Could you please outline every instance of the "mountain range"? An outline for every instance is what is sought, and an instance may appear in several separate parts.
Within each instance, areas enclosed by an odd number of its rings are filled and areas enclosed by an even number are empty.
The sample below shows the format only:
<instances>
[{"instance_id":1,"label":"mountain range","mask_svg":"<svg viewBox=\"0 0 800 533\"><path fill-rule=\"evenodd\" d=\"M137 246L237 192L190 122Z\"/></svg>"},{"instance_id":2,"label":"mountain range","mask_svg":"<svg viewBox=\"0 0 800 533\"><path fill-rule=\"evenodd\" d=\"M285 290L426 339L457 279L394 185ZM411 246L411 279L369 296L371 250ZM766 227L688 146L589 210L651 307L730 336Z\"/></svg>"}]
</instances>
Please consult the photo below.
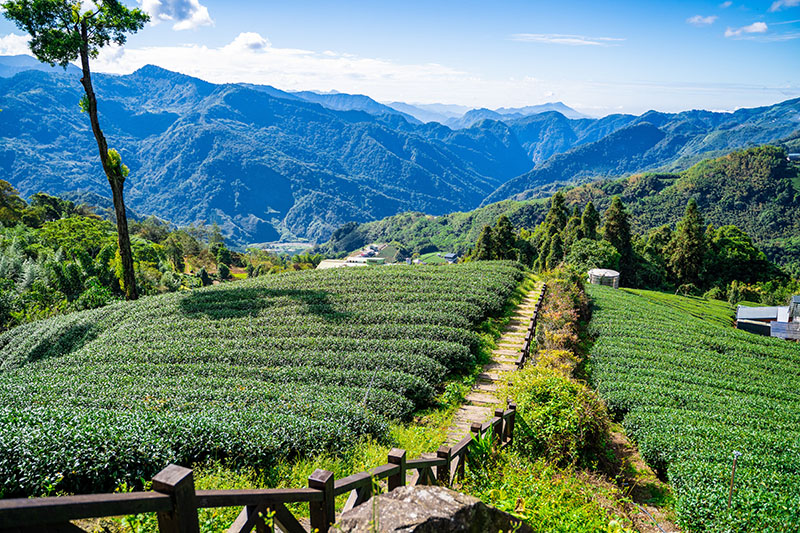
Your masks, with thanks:
<instances>
[{"instance_id":1,"label":"mountain range","mask_svg":"<svg viewBox=\"0 0 800 533\"><path fill-rule=\"evenodd\" d=\"M464 111L459 106L382 104L366 96L337 93L286 92L270 86L246 84L214 84L149 65L129 75L94 74L101 121L112 147L118 149L131 170L126 189L127 204L139 213L156 215L180 225L217 222L233 244L302 239L322 243L346 222L367 222L410 210L435 215L467 210L504 198L531 198L544 194L553 183L568 183L655 169L681 170L703 156L781 139L800 129L800 98L767 107L720 114L698 110L675 114L613 115L599 119L566 117L571 111L562 104L528 108ZM55 194L78 190L108 196L108 186L100 167L86 115L81 115L79 75L70 67L66 72L39 64L32 57L0 57L0 175L27 196L39 191ZM451 126L426 120L429 116L448 114Z\"/></svg>"}]
</instances>

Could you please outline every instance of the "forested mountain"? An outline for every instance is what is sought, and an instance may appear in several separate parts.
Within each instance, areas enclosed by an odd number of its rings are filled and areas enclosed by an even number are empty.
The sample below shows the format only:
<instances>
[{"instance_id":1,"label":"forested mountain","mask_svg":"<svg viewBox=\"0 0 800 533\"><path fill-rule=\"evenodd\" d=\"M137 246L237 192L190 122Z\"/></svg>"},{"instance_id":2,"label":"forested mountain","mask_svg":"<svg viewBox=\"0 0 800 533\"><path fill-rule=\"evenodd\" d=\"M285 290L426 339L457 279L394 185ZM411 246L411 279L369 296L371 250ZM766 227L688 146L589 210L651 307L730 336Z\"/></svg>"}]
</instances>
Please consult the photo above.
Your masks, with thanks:
<instances>
[{"instance_id":1,"label":"forested mountain","mask_svg":"<svg viewBox=\"0 0 800 533\"><path fill-rule=\"evenodd\" d=\"M800 99L793 99L772 106L739 110L733 113L721 113L697 110L673 114L651 111L637 117L629 115L611 115L601 119L572 121L560 116L538 115L508 124L537 166L527 173L507 182L485 200L483 205L509 198L520 200L538 196L542 186L554 183L567 183L652 170L682 170L704 157L720 155L739 148L774 142L783 139L800 130Z\"/></svg>"},{"instance_id":2,"label":"forested mountain","mask_svg":"<svg viewBox=\"0 0 800 533\"><path fill-rule=\"evenodd\" d=\"M533 166L507 126L495 122L456 132L437 124L415 126L398 115L376 116L358 111L336 111L292 97L283 97L277 89L237 85L216 85L149 65L128 76L96 75L101 118L112 147L117 148L131 171L126 189L130 207L183 225L201 221L218 222L226 234L241 242L260 242L288 238L326 239L335 228L348 221L367 221L409 210L442 213L472 207L503 182ZM0 82L0 173L26 196L44 189L56 194L79 189L107 195L107 184L98 163L87 119L79 111L80 86L76 76L27 70Z\"/></svg>"},{"instance_id":3,"label":"forested mountain","mask_svg":"<svg viewBox=\"0 0 800 533\"><path fill-rule=\"evenodd\" d=\"M642 173L623 179L608 179L570 188L565 191L566 205L570 210L577 206L581 209L591 200L600 212L606 209L615 195L619 195L630 213L633 231L640 233L665 224L674 225L683 215L687 201L692 197L696 200L706 222L718 226L733 224L748 233L769 258L779 264L800 267L800 166L787 162L784 149L768 146L733 152L720 158L704 160L681 173ZM433 217L418 213L407 213L364 224L352 224L338 230L322 249L331 253L356 249L365 243L396 241L415 251L425 252L438 250L464 253L475 243L482 228L494 224L500 215L506 214L515 227L531 229L543 221L549 206L549 200L543 198L524 201L506 200L471 211Z\"/></svg>"},{"instance_id":4,"label":"forested mountain","mask_svg":"<svg viewBox=\"0 0 800 533\"><path fill-rule=\"evenodd\" d=\"M284 92L273 87L244 84L214 84L149 65L127 76L95 75L102 123L112 146L120 151L131 172L126 190L129 207L143 215L155 215L179 225L217 222L231 242L240 244L278 240L306 239L321 243L346 222L368 222L407 211L442 215L509 198L524 199L547 195L555 183L572 183L656 169L683 170L706 154L722 154L741 147L783 139L800 128L800 98L763 108L726 113L695 111L675 114L613 115L598 119L569 119L560 113L527 108L473 111L478 122L456 130L436 122L421 124L398 104L387 106L361 95ZM78 191L108 196L108 185L100 167L88 122L78 107L81 91L77 73L42 66L25 56L0 59L0 175L26 196L41 191L59 194ZM458 107L424 106L431 113L458 115Z\"/></svg>"}]
</instances>

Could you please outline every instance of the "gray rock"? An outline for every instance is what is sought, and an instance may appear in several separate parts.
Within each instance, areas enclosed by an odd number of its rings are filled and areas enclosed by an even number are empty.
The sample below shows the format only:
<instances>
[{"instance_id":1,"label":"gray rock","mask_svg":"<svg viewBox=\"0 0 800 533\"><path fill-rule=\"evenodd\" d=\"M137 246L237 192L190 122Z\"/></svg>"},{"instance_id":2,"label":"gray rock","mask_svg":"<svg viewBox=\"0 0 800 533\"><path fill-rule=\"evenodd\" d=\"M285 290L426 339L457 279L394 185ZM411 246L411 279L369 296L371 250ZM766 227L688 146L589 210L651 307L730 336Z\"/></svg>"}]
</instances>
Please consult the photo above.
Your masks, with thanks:
<instances>
[{"instance_id":1,"label":"gray rock","mask_svg":"<svg viewBox=\"0 0 800 533\"><path fill-rule=\"evenodd\" d=\"M400 487L387 494L377 496L377 507L372 499L343 514L332 531L346 533L370 533L378 531L382 533L488 533L509 532L530 533L532 529L509 514L489 506L475 498L440 486L418 486L414 487ZM378 519L376 528L375 523L376 514Z\"/></svg>"}]
</instances>

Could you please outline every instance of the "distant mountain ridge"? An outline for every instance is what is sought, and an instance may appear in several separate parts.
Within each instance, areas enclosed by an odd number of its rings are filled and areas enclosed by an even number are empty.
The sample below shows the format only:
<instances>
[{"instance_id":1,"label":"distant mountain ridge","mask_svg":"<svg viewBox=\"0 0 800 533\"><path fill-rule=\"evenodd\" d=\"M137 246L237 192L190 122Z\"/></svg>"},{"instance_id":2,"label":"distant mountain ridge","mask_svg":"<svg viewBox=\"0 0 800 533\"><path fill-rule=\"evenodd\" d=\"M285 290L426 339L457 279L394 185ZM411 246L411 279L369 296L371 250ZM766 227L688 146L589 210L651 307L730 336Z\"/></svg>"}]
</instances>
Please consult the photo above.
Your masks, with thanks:
<instances>
[{"instance_id":1,"label":"distant mountain ridge","mask_svg":"<svg viewBox=\"0 0 800 533\"><path fill-rule=\"evenodd\" d=\"M652 170L678 171L687 168L703 157L724 154L739 148L772 142L800 131L800 99L729 113L695 111L571 119L553 110L520 117L536 109L471 110L469 127L450 128L437 122L421 123L408 112L413 105L382 104L364 95L307 92L291 93L266 85L212 83L150 65L126 76L96 74L101 119L112 147L119 149L132 172L125 193L131 208L143 215L153 214L178 224L217 222L234 243L305 239L322 243L344 223L376 220L408 210L438 215L471 209L508 198L523 199L547 196L555 186ZM76 105L82 93L76 72L46 67L24 70L0 79L0 177L8 180L26 196L42 190L53 194L78 191L109 195L88 124ZM0 71L39 65L24 57L0 58ZM427 112L458 116L463 108L433 104L419 107Z\"/></svg>"},{"instance_id":2,"label":"distant mountain ridge","mask_svg":"<svg viewBox=\"0 0 800 533\"><path fill-rule=\"evenodd\" d=\"M111 146L118 149L131 170L125 195L131 208L143 214L153 214L178 224L217 222L234 242L241 243L303 238L323 241L344 222L374 220L405 210L422 210L440 214L476 205L500 184L533 166L507 126L496 122L458 132L437 124L412 124L398 114L377 116L361 111L335 111L270 87L213 84L151 65L125 76L95 75L101 120ZM77 78L67 73L28 70L0 80L0 174L26 195L44 190L54 194L76 190L108 195L87 119L79 111L80 86Z\"/></svg>"}]
</instances>

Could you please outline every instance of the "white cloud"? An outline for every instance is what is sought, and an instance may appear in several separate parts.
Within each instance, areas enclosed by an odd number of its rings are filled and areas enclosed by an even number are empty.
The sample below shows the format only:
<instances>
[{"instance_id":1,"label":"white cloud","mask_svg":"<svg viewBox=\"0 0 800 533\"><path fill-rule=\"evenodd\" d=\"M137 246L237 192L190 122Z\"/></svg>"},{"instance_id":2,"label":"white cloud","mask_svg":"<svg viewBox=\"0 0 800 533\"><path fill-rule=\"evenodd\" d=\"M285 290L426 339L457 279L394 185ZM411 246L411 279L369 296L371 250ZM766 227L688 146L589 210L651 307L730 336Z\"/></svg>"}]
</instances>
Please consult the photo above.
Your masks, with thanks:
<instances>
[{"instance_id":1,"label":"white cloud","mask_svg":"<svg viewBox=\"0 0 800 533\"><path fill-rule=\"evenodd\" d=\"M533 42L574 46L613 46L625 40L621 38L599 37L591 37L579 35L522 33L512 35L511 39L515 41L524 42Z\"/></svg>"},{"instance_id":2,"label":"white cloud","mask_svg":"<svg viewBox=\"0 0 800 533\"><path fill-rule=\"evenodd\" d=\"M309 90L365 94L379 101L395 101L456 104L473 107L520 107L559 100L576 109L595 115L617 112L641 113L654 107L663 111L679 111L691 108L728 108L761 106L800 96L800 85L766 87L762 84L746 85L667 82L591 81L580 78L580 72L570 79L545 79L528 75L513 77L488 77L439 64L409 64L322 49L318 51L277 47L264 36L246 31L224 46L212 47L197 44L175 45L143 48L107 46L93 62L93 71L126 75L149 63L216 83L244 83L269 84L283 90ZM0 51L7 53L24 53L27 38L21 36L0 36ZM764 39L778 36L770 34L760 37Z\"/></svg>"},{"instance_id":3,"label":"white cloud","mask_svg":"<svg viewBox=\"0 0 800 533\"><path fill-rule=\"evenodd\" d=\"M731 6L733 3L733 2L729 0L719 4L719 6L720 8L725 9L731 7Z\"/></svg>"},{"instance_id":4,"label":"white cloud","mask_svg":"<svg viewBox=\"0 0 800 533\"><path fill-rule=\"evenodd\" d=\"M164 21L170 21L174 22L172 28L177 31L183 30L194 29L200 26L204 26L213 25L214 23L209 14L208 9L197 0L138 0L143 10L151 15L151 21L154 25Z\"/></svg>"},{"instance_id":5,"label":"white cloud","mask_svg":"<svg viewBox=\"0 0 800 533\"><path fill-rule=\"evenodd\" d=\"M759 34L767 32L768 28L767 24L763 22L754 22L752 24L735 29L728 27L725 32L725 37L740 37L747 34Z\"/></svg>"},{"instance_id":6,"label":"white cloud","mask_svg":"<svg viewBox=\"0 0 800 533\"><path fill-rule=\"evenodd\" d=\"M800 5L800 0L775 0L769 9L770 12L775 12L780 10L784 8L796 7L796 6Z\"/></svg>"},{"instance_id":7,"label":"white cloud","mask_svg":"<svg viewBox=\"0 0 800 533\"><path fill-rule=\"evenodd\" d=\"M251 32L242 32L232 42L224 47L223 50L229 50L233 51L237 50L242 51L262 51L272 46L269 40L257 33Z\"/></svg>"},{"instance_id":8,"label":"white cloud","mask_svg":"<svg viewBox=\"0 0 800 533\"><path fill-rule=\"evenodd\" d=\"M711 16L706 16L696 15L687 19L687 23L691 24L698 27L711 25L716 21L718 17L713 15Z\"/></svg>"},{"instance_id":9,"label":"white cloud","mask_svg":"<svg viewBox=\"0 0 800 533\"><path fill-rule=\"evenodd\" d=\"M30 37L26 35L17 35L12 33L5 36L0 36L0 55L12 55L31 54L28 44Z\"/></svg>"}]
</instances>

